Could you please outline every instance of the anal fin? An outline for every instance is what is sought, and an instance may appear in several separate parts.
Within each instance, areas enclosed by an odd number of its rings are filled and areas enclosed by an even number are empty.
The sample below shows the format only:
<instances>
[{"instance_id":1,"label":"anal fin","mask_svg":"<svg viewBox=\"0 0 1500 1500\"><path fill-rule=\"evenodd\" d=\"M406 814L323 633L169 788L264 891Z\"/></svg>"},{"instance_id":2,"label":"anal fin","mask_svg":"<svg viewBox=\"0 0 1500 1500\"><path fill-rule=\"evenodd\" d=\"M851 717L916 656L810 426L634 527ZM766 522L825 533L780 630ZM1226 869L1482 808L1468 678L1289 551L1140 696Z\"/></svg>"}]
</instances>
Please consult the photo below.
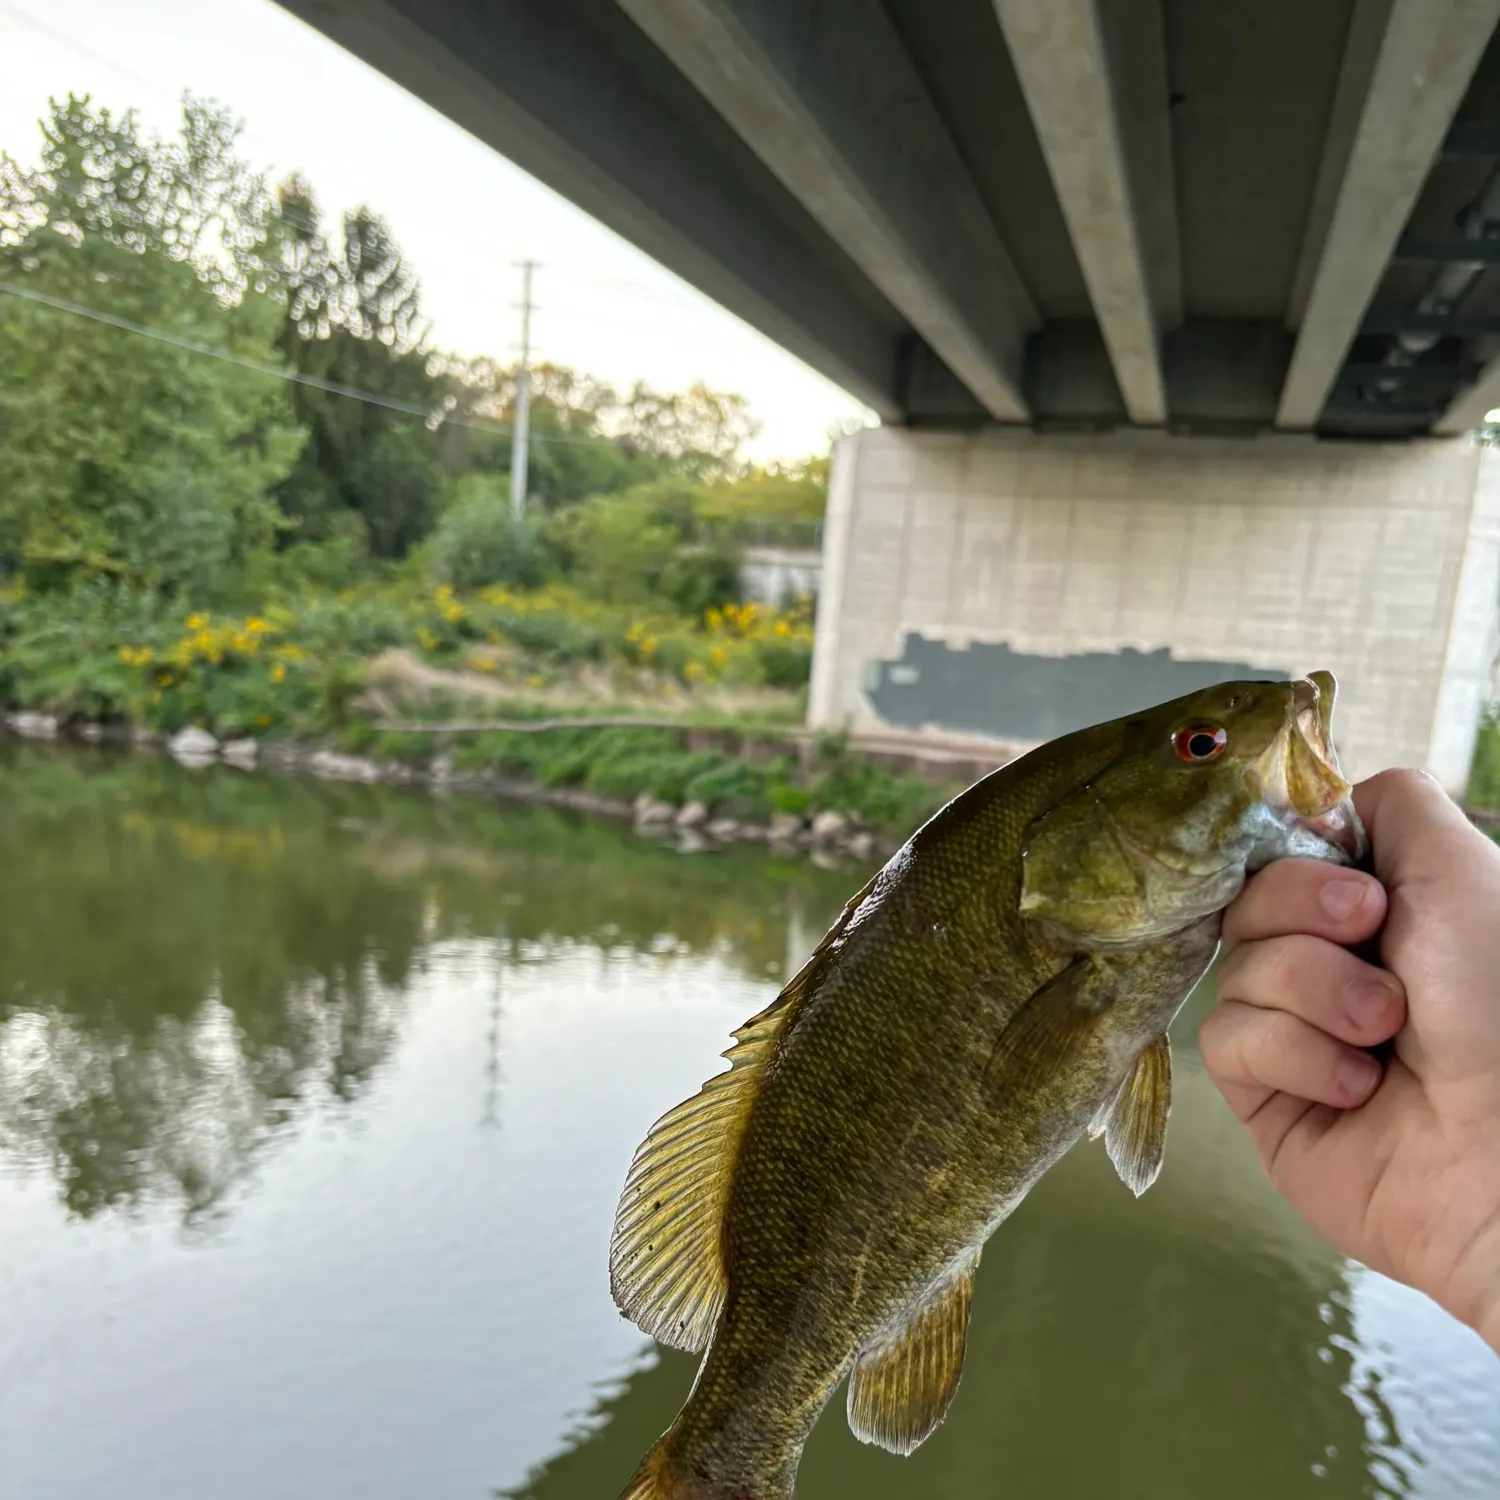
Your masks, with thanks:
<instances>
[{"instance_id":1,"label":"anal fin","mask_svg":"<svg viewBox=\"0 0 1500 1500\"><path fill-rule=\"evenodd\" d=\"M1161 1035L1141 1053L1113 1101L1104 1131L1107 1152L1122 1181L1139 1197L1151 1185L1161 1170L1171 1098L1171 1053L1167 1036Z\"/></svg>"},{"instance_id":2,"label":"anal fin","mask_svg":"<svg viewBox=\"0 0 1500 1500\"><path fill-rule=\"evenodd\" d=\"M900 1455L909 1454L940 1425L957 1389L962 1372L974 1277L979 1257L977 1251L962 1270L919 1305L905 1325L879 1344L862 1351L849 1380L847 1407L849 1424L856 1438Z\"/></svg>"}]
</instances>

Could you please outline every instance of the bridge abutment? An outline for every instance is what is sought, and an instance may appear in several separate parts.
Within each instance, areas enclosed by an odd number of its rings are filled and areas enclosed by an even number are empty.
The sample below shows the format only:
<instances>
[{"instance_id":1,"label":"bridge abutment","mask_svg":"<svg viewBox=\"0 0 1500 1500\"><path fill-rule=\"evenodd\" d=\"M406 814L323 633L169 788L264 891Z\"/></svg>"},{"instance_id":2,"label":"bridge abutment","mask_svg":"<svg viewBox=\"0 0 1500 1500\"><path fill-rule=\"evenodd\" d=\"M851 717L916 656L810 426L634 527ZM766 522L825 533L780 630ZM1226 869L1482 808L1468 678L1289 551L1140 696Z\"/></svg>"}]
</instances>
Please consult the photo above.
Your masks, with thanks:
<instances>
[{"instance_id":1,"label":"bridge abutment","mask_svg":"<svg viewBox=\"0 0 1500 1500\"><path fill-rule=\"evenodd\" d=\"M1495 658L1500 577L1500 455L1465 438L1385 444L1323 442L1308 436L1188 437L1141 430L1068 436L999 427L964 434L882 427L841 441L831 482L809 716L812 726L915 736L977 735L1025 745L1231 675L1282 676L1327 666L1341 681L1337 734L1347 771L1358 777L1395 763L1427 767L1454 793L1463 791Z\"/></svg>"}]
</instances>

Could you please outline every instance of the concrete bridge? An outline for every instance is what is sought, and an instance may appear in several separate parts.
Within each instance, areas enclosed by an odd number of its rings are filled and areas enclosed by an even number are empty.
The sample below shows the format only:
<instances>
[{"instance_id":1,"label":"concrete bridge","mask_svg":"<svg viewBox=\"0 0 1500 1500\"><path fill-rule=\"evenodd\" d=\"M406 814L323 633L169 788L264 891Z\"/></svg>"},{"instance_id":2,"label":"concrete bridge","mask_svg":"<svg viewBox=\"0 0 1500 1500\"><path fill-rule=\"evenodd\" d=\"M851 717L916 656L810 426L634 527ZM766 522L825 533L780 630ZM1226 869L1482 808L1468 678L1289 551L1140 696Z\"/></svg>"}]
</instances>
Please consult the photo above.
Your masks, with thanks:
<instances>
[{"instance_id":1,"label":"concrete bridge","mask_svg":"<svg viewBox=\"0 0 1500 1500\"><path fill-rule=\"evenodd\" d=\"M1328 664L1346 681L1343 737L1360 772L1393 759L1427 764L1454 788L1462 785L1493 659L1500 580L1500 483L1468 434L1500 397L1500 0L439 0L282 0L299 13L868 403L887 425L841 444L832 487L811 714L815 722L1035 737L1232 669L1271 674Z\"/></svg>"}]
</instances>

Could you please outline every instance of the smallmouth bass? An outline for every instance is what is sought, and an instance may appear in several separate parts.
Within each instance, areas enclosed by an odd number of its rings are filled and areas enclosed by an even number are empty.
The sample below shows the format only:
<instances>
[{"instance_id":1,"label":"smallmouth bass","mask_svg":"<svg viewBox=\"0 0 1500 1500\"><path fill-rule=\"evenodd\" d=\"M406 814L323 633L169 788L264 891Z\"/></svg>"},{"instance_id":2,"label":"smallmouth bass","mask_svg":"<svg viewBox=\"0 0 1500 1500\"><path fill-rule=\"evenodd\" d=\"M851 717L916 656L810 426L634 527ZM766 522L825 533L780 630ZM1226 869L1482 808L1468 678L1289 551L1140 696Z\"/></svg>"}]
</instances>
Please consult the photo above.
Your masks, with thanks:
<instances>
[{"instance_id":1,"label":"smallmouth bass","mask_svg":"<svg viewBox=\"0 0 1500 1500\"><path fill-rule=\"evenodd\" d=\"M1172 1081L1167 1027L1216 953L1222 911L1254 869L1289 855L1356 864L1367 845L1331 740L1335 679L1323 671L1298 682L1230 682L1053 741L990 774L935 814L855 897L776 1001L736 1032L727 1069L658 1121L634 1156L610 1244L614 1300L646 1333L704 1358L688 1401L632 1479L622 1500L790 1500L805 1438L838 1384L848 1376L847 1416L856 1437L902 1455L913 1451L941 1422L960 1382L974 1273L985 1241L1076 1139L1101 1135L1121 1179L1139 1196L1161 1169Z\"/></svg>"}]
</instances>

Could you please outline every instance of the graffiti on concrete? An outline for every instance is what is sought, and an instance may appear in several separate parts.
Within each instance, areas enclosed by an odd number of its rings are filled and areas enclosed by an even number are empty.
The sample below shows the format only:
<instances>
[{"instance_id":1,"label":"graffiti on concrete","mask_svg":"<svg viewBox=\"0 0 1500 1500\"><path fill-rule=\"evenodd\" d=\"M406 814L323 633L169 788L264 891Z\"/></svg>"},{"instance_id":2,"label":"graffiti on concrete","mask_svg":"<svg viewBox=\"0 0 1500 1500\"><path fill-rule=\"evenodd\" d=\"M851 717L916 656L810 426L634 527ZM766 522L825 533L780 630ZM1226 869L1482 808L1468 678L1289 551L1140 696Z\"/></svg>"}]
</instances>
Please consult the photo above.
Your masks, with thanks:
<instances>
[{"instance_id":1,"label":"graffiti on concrete","mask_svg":"<svg viewBox=\"0 0 1500 1500\"><path fill-rule=\"evenodd\" d=\"M1144 653L1133 649L1052 657L1016 652L1007 644L974 642L959 650L913 633L907 635L900 659L870 662L865 693L878 718L893 726L914 730L926 727L1031 742L1043 741L1085 726L1127 714L1225 679L1283 680L1292 674L1282 669L1226 660L1178 660L1165 648Z\"/></svg>"}]
</instances>

